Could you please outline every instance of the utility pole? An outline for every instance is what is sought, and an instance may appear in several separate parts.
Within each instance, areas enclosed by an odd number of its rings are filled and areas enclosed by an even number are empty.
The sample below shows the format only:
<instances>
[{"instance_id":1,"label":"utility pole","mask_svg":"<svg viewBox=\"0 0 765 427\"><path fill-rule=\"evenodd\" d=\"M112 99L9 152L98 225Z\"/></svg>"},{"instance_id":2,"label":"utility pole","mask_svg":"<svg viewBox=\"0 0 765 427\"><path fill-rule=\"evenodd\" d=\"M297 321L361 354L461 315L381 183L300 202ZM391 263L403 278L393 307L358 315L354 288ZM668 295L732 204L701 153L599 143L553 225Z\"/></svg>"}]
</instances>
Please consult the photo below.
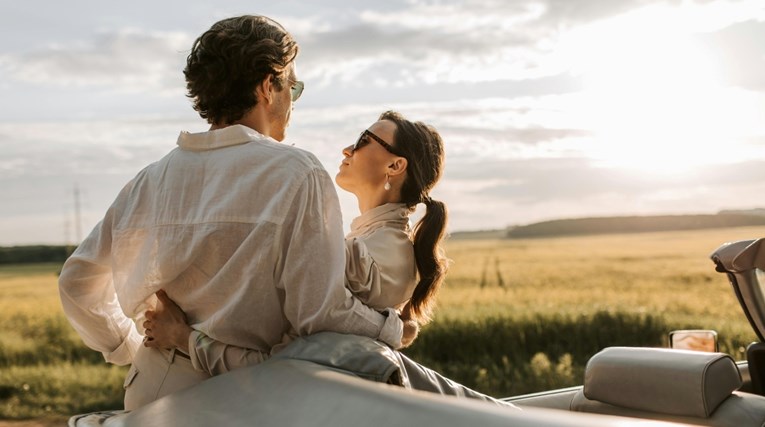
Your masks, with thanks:
<instances>
[{"instance_id":1,"label":"utility pole","mask_svg":"<svg viewBox=\"0 0 765 427\"><path fill-rule=\"evenodd\" d=\"M64 220L63 224L64 228L64 246L71 246L71 237L70 233L71 223L71 219L69 215L68 206L64 206Z\"/></svg>"},{"instance_id":2,"label":"utility pole","mask_svg":"<svg viewBox=\"0 0 765 427\"><path fill-rule=\"evenodd\" d=\"M80 244L82 239L81 234L81 226L80 203L80 191L78 186L75 182L74 191L74 200L75 222L75 240L76 238L75 246Z\"/></svg>"}]
</instances>

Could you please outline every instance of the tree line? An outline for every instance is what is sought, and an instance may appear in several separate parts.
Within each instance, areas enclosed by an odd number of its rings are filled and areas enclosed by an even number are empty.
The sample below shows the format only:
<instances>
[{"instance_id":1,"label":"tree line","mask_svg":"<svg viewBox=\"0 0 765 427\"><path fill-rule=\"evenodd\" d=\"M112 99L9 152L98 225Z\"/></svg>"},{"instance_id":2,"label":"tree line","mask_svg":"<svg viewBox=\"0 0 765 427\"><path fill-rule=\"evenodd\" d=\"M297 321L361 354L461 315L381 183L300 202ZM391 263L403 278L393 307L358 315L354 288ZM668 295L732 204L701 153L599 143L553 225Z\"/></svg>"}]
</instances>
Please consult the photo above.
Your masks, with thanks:
<instances>
[{"instance_id":1,"label":"tree line","mask_svg":"<svg viewBox=\"0 0 765 427\"><path fill-rule=\"evenodd\" d=\"M31 245L33 246L22 246L0 247L0 264L15 264L38 263L58 262L63 263L74 250L74 246Z\"/></svg>"},{"instance_id":2,"label":"tree line","mask_svg":"<svg viewBox=\"0 0 765 427\"><path fill-rule=\"evenodd\" d=\"M676 215L605 217L565 219L547 221L511 228L506 233L506 238L524 238L586 235L616 233L632 233L721 228L765 225L765 215L725 214L718 214L714 215Z\"/></svg>"}]
</instances>

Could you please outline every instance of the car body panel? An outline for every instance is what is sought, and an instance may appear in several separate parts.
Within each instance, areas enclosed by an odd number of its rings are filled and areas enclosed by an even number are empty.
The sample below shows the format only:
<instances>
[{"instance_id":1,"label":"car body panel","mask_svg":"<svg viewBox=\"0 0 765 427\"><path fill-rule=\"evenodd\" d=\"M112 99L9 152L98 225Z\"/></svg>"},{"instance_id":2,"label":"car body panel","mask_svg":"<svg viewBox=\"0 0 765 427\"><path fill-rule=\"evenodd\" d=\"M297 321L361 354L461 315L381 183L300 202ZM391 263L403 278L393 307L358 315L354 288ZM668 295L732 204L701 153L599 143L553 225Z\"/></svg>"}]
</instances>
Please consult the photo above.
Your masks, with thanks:
<instances>
[{"instance_id":1,"label":"car body panel","mask_svg":"<svg viewBox=\"0 0 765 427\"><path fill-rule=\"evenodd\" d=\"M174 427L262 425L267 426L357 426L370 425L460 427L464 426L565 427L575 426L606 427L618 426L665 427L684 425L652 421L579 413L538 408L510 409L475 400L425 393L361 379L308 361L277 359L263 364L230 372L211 379L189 389L169 395L131 412L86 415L70 420L70 425L84 426L131 427L159 426Z\"/></svg>"}]
</instances>

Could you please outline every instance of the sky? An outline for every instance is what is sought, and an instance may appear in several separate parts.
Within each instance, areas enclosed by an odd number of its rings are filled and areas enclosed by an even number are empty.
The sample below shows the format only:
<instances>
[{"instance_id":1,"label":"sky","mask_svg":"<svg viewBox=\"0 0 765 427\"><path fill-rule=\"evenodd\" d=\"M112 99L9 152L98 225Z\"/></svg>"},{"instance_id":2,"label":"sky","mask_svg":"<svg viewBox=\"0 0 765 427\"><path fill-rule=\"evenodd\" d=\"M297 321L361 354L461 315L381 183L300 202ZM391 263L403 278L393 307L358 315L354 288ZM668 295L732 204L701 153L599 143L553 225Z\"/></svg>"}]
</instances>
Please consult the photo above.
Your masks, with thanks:
<instances>
[{"instance_id":1,"label":"sky","mask_svg":"<svg viewBox=\"0 0 765 427\"><path fill-rule=\"evenodd\" d=\"M206 2L133 0L129 2L0 0L0 82L0 246L78 243L97 224L123 185L144 167L174 149L179 131L201 132L210 127L192 110L181 71L193 40L219 19L245 14L264 14L282 23L301 44L296 72L307 88L294 108L286 142L315 153L333 177L342 158L341 148L348 145L385 110L393 109L438 128L446 144L445 176L430 195L450 207L449 232L496 229L554 219L621 215L698 214L765 206L765 2L741 0L668 1L650 0L292 1L226 1ZM354 197L338 189L346 229L358 210Z\"/></svg>"}]
</instances>

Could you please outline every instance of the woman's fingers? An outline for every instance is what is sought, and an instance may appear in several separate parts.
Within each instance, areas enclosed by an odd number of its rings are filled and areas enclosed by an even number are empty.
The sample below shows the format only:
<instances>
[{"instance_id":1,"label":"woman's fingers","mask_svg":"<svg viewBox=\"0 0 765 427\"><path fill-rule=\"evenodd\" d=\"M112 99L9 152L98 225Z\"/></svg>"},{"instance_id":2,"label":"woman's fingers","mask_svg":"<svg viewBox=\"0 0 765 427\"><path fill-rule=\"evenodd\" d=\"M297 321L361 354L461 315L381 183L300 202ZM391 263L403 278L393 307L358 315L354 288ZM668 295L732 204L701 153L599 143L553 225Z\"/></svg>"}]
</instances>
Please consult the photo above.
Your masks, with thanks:
<instances>
[{"instance_id":1,"label":"woman's fingers","mask_svg":"<svg viewBox=\"0 0 765 427\"><path fill-rule=\"evenodd\" d=\"M172 301L164 290L159 290L155 293L160 303L155 310L149 310L144 313L145 319L142 323L145 337L143 343L144 347L163 348L171 348L173 347L184 348L188 347L188 339L191 329L188 325L185 314L179 306Z\"/></svg>"},{"instance_id":2,"label":"woman's fingers","mask_svg":"<svg viewBox=\"0 0 765 427\"><path fill-rule=\"evenodd\" d=\"M165 307L172 306L176 305L174 301L172 301L164 290L161 289L155 293L157 297Z\"/></svg>"},{"instance_id":3,"label":"woman's fingers","mask_svg":"<svg viewBox=\"0 0 765 427\"><path fill-rule=\"evenodd\" d=\"M154 317L158 319L162 319L169 320L171 324L180 322L185 324L187 323L185 314L181 308L171 299L168 296L164 290L160 290L155 293L162 304L162 308L161 312L157 312Z\"/></svg>"}]
</instances>

